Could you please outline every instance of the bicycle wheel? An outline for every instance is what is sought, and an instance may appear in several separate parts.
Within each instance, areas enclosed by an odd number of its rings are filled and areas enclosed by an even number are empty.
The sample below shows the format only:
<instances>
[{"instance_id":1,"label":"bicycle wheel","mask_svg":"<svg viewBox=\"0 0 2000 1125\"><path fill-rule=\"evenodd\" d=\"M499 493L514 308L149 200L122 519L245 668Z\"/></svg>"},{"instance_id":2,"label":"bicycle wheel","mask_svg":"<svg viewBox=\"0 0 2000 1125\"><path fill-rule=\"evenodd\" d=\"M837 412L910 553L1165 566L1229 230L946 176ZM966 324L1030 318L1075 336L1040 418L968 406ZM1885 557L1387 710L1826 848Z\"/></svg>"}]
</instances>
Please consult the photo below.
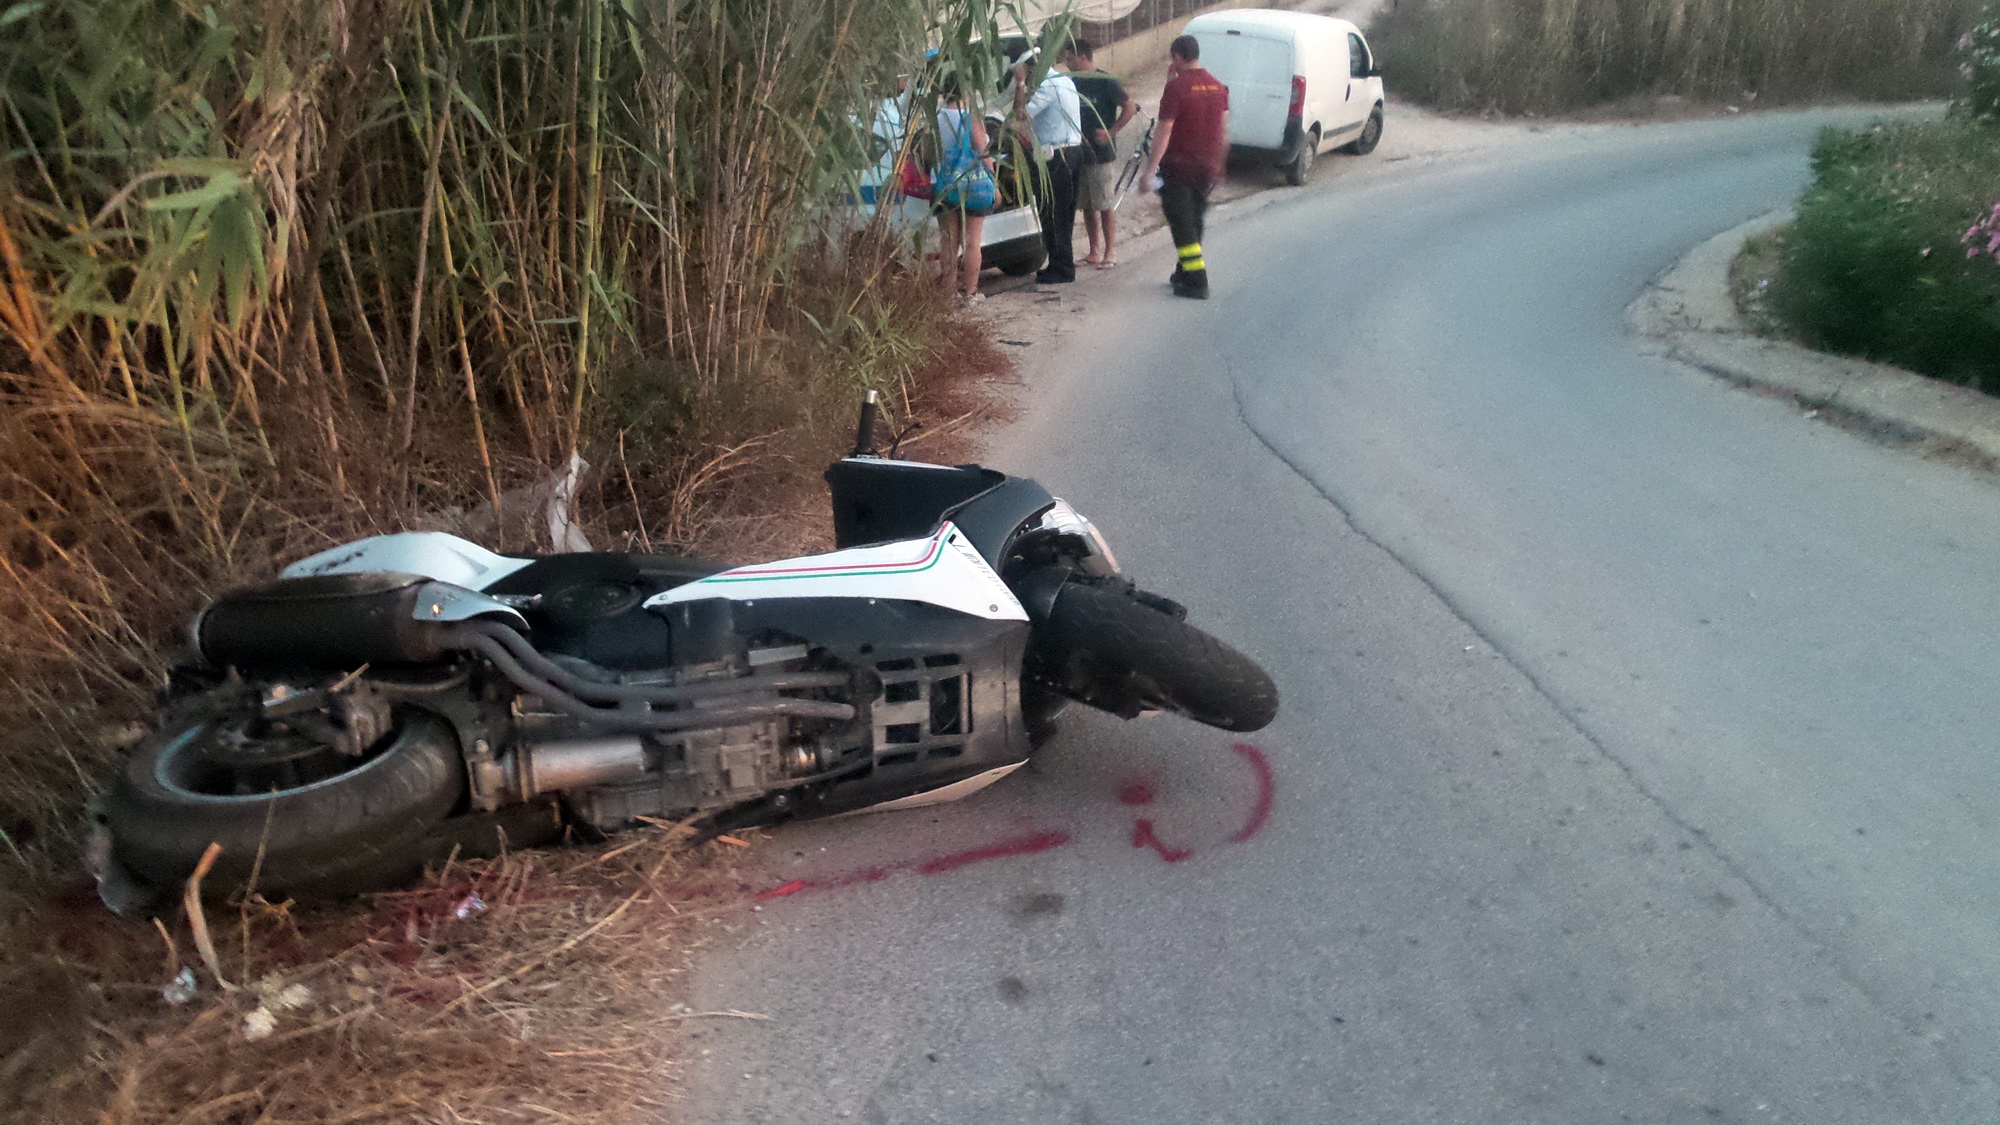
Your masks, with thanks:
<instances>
[{"instance_id":1,"label":"bicycle wheel","mask_svg":"<svg viewBox=\"0 0 2000 1125\"><path fill-rule=\"evenodd\" d=\"M1114 198L1121 200L1136 182L1147 161L1156 123L1149 125L1138 146L1127 160L1113 186Z\"/></svg>"}]
</instances>

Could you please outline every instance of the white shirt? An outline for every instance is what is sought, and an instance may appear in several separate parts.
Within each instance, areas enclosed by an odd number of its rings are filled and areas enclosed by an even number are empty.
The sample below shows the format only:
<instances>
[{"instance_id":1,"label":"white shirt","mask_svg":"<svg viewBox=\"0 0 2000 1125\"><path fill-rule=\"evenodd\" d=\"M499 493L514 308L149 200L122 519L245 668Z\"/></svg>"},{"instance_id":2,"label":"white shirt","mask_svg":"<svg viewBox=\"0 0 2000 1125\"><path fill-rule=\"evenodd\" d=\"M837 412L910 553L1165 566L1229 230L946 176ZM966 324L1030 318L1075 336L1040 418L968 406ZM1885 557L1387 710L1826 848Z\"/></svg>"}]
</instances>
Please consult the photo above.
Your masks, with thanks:
<instances>
[{"instance_id":1,"label":"white shirt","mask_svg":"<svg viewBox=\"0 0 2000 1125\"><path fill-rule=\"evenodd\" d=\"M1026 103L1026 111L1031 120L1036 139L1043 147L1057 148L1082 144L1080 96L1074 82L1067 74L1051 70Z\"/></svg>"}]
</instances>

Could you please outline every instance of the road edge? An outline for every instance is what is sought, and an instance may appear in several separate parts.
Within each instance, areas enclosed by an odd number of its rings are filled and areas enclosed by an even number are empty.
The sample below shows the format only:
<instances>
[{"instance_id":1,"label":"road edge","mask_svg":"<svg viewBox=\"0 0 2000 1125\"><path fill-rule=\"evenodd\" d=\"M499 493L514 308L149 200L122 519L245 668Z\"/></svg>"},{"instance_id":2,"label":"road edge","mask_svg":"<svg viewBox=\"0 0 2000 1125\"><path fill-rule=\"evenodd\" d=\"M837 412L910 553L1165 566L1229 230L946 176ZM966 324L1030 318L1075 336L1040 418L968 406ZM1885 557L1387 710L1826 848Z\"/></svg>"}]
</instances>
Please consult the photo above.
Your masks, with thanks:
<instances>
[{"instance_id":1,"label":"road edge","mask_svg":"<svg viewBox=\"0 0 2000 1125\"><path fill-rule=\"evenodd\" d=\"M1957 385L1864 359L1831 355L1751 333L1736 309L1729 285L1730 268L1746 241L1792 220L1790 209L1760 215L1699 245L1651 282L1625 312L1630 331L1658 346L1659 353L1739 386L1792 399L1812 417L1822 417L1893 445L1927 445L1931 451L1967 460L1986 470L2000 470L2000 400Z\"/></svg>"}]
</instances>

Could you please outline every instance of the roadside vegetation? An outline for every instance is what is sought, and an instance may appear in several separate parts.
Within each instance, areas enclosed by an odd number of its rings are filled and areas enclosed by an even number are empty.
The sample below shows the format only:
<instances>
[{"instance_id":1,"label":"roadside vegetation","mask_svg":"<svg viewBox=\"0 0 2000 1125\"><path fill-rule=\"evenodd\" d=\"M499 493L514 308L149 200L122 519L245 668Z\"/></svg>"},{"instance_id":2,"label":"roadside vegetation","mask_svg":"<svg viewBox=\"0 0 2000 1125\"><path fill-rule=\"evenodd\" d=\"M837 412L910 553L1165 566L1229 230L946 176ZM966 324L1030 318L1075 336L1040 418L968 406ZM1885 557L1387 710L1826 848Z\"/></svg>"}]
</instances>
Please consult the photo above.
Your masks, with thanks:
<instances>
[{"instance_id":1,"label":"roadside vegetation","mask_svg":"<svg viewBox=\"0 0 2000 1125\"><path fill-rule=\"evenodd\" d=\"M1978 0L1401 0L1370 32L1393 93L1427 105L1455 111L1548 114L1666 96L1743 106L1838 98L1892 100L1947 96L1955 78L1954 43L1972 22Z\"/></svg>"},{"instance_id":2,"label":"roadside vegetation","mask_svg":"<svg viewBox=\"0 0 2000 1125\"><path fill-rule=\"evenodd\" d=\"M1756 279L1738 293L1761 323L1817 349L1862 356L2000 395L2000 21L1987 20L1961 39L1965 85L1951 115L1941 121L1877 126L1861 132L1830 130L1821 136L1813 156L1814 181L1799 203L1796 222L1748 248L1737 276Z\"/></svg>"},{"instance_id":3,"label":"roadside vegetation","mask_svg":"<svg viewBox=\"0 0 2000 1125\"><path fill-rule=\"evenodd\" d=\"M1000 15L986 0L706 0L471 4L439 0L224 0L202 5L129 0L22 0L0 9L0 617L0 871L36 864L38 843L72 822L125 726L150 702L190 613L207 594L348 537L452 516L503 548L549 547L546 524L475 517L579 455L592 465L577 517L598 545L684 548L723 516L751 514L774 473L808 479L837 444L861 387L882 388L899 406L944 368L997 362L877 231L854 231L831 210L871 159L870 117L940 27L972 37Z\"/></svg>"},{"instance_id":4,"label":"roadside vegetation","mask_svg":"<svg viewBox=\"0 0 2000 1125\"><path fill-rule=\"evenodd\" d=\"M1765 302L1784 330L1809 346L1832 352L1858 355L2000 395L2000 259L1988 247L2000 234L1992 215L2000 204L2000 126L1961 120L1940 123L1878 127L1861 133L1830 133L1822 138L1814 154L1815 183L1799 203L1797 220L1783 233L1778 266Z\"/></svg>"},{"instance_id":5,"label":"roadside vegetation","mask_svg":"<svg viewBox=\"0 0 2000 1125\"><path fill-rule=\"evenodd\" d=\"M809 545L794 513L821 504L816 475L841 444L862 387L886 391L893 425L934 442L972 409L948 378L1002 365L978 328L960 320L890 232L842 217L840 205L874 157L871 116L931 41L997 43L1005 9L993 0L564 0L488 3L448 0L0 0L0 618L0 989L62 1019L20 1021L0 1038L0 1087L20 1092L0 1114L41 1121L458 1119L457 1110L591 1120L589 1090L626 1074L654 1083L659 1011L608 1001L659 966L627 952L564 969L580 940L604 944L675 914L682 860L656 840L612 867L589 857L456 867L422 901L389 898L371 915L306 914L254 901L232 911L207 956L188 912L133 931L91 904L79 865L85 801L140 729L199 603L341 539L424 524L460 529L504 550L550 549L559 530L517 501L522 489L583 458L575 521L597 547L754 554ZM218 991L221 979L304 985L310 1004L271 1007L256 988ZM200 989L184 1006L166 1005L161 986L187 968ZM262 1007L277 1012L277 1036L252 1038L243 1021ZM531 1019L524 1012L579 1001L573 986L598 1007ZM998 73L970 54L960 65L980 82Z\"/></svg>"}]
</instances>

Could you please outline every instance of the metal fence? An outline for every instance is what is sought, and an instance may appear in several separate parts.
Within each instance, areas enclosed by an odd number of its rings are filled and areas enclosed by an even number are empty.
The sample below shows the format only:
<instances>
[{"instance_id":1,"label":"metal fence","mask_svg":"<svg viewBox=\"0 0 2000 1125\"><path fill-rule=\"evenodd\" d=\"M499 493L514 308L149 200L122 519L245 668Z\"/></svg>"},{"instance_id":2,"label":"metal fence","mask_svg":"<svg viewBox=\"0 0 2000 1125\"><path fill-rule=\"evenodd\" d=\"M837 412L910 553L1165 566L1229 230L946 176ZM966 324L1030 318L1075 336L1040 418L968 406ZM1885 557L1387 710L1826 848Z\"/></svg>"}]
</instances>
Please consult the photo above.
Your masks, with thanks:
<instances>
[{"instance_id":1,"label":"metal fence","mask_svg":"<svg viewBox=\"0 0 2000 1125\"><path fill-rule=\"evenodd\" d=\"M1213 4L1216 0L1141 0L1124 14L1107 21L1090 21L1091 9L1100 5L1086 3L1078 5L1079 16L1078 32L1096 45L1108 44L1187 16Z\"/></svg>"}]
</instances>

